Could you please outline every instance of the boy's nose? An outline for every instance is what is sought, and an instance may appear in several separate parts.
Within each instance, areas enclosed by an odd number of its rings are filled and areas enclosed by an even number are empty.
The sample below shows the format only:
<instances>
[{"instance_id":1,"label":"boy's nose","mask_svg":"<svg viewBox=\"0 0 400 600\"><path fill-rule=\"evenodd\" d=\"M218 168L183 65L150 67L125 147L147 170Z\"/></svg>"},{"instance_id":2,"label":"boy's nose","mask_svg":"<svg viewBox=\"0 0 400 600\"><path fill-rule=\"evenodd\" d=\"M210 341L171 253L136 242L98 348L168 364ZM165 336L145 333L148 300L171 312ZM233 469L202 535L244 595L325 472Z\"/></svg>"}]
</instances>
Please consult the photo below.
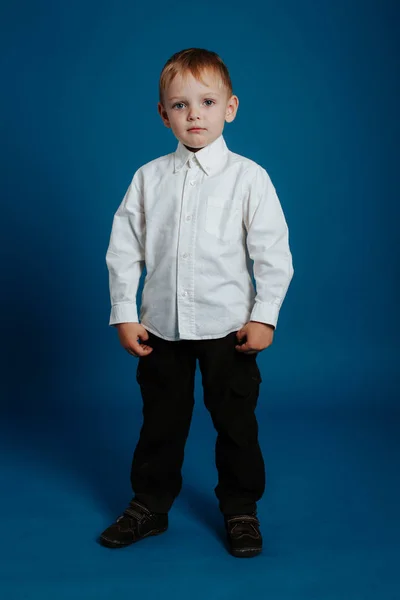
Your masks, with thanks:
<instances>
[{"instance_id":1,"label":"boy's nose","mask_svg":"<svg viewBox=\"0 0 400 600\"><path fill-rule=\"evenodd\" d=\"M197 120L195 119L199 118L198 112L194 111L196 110L191 110L189 113L189 117L188 115L189 120Z\"/></svg>"}]
</instances>

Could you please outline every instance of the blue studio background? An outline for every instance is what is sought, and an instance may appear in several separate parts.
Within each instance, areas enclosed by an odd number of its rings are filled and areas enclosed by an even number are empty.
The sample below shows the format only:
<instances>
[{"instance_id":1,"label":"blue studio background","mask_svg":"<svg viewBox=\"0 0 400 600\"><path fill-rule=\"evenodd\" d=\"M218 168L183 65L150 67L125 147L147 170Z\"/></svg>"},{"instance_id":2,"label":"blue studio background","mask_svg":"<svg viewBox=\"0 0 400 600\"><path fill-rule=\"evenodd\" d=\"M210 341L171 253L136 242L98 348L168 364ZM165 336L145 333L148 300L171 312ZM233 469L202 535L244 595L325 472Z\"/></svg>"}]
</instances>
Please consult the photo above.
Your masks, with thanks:
<instances>
[{"instance_id":1,"label":"blue studio background","mask_svg":"<svg viewBox=\"0 0 400 600\"><path fill-rule=\"evenodd\" d=\"M278 600L399 599L399 501L398 308L398 194L399 80L398 3L387 0L291 0L255 2L141 3L122 1L21 2L1 2L1 237L2 241L1 298L2 385L0 517L2 535L0 593L6 599L113 599L119 597L216 599L254 597ZM289 226L295 274L281 312L273 346L258 356L263 380L258 410L261 443L267 467L267 491L259 506L265 549L259 558L242 562L227 554L215 496L214 431L202 403L201 386L197 379L195 412L184 465L184 487L171 512L169 533L118 552L98 546L96 537L119 513L130 498L129 469L141 422L141 402L135 378L137 361L120 348L115 330L108 327L109 299L105 257L113 216L137 168L151 159L175 150L177 142L156 113L158 78L165 61L176 51L193 46L215 50L226 61L240 105L236 121L224 129L229 148L256 161L267 169L278 191Z\"/></svg>"}]
</instances>

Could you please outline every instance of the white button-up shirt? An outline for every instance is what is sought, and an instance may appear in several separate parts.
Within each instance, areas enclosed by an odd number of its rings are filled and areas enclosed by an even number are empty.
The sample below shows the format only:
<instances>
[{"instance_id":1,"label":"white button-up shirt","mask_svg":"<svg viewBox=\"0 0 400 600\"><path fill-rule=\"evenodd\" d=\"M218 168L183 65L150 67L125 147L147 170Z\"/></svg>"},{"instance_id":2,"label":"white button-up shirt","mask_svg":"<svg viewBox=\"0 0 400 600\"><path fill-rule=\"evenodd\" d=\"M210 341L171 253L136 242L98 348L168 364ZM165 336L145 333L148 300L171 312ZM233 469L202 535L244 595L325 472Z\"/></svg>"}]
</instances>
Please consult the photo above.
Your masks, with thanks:
<instances>
[{"instance_id":1,"label":"white button-up shirt","mask_svg":"<svg viewBox=\"0 0 400 600\"><path fill-rule=\"evenodd\" d=\"M109 324L113 325L124 322L139 322L136 299L141 273L145 265L147 271L142 294L140 322L149 331L166 340L219 338L239 329L250 320L276 325L279 311L293 275L292 257L289 247L288 227L274 187L266 171L258 164L229 150L221 137L194 154L179 142L176 151L149 162L137 170L114 217L106 260L108 268L112 309ZM255 290L252 279L252 271L256 285Z\"/></svg>"}]
</instances>

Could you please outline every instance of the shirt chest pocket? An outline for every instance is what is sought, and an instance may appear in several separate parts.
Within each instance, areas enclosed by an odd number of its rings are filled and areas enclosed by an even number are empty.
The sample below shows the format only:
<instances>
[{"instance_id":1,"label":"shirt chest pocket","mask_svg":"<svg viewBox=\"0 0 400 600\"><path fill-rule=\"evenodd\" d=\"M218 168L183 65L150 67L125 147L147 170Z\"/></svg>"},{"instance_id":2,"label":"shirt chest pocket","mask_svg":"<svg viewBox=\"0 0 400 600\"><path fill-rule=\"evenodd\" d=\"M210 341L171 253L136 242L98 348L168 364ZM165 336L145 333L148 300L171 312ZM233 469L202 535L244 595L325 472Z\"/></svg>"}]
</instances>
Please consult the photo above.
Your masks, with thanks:
<instances>
[{"instance_id":1,"label":"shirt chest pocket","mask_svg":"<svg viewBox=\"0 0 400 600\"><path fill-rule=\"evenodd\" d=\"M205 226L206 232L223 242L230 243L238 241L242 235L242 221L241 212L238 208L233 206L230 200L222 197L214 196L208 196L206 205Z\"/></svg>"}]
</instances>

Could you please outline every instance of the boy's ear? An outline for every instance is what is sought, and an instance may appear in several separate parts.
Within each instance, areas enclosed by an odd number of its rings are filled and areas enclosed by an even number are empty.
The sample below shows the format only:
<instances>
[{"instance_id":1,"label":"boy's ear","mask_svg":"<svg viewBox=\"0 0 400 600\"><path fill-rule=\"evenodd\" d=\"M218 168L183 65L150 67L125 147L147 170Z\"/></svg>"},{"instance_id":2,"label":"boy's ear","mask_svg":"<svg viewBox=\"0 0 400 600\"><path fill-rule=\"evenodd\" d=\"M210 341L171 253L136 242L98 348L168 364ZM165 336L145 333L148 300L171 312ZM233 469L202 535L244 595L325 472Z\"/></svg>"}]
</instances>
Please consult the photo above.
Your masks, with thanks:
<instances>
[{"instance_id":1,"label":"boy's ear","mask_svg":"<svg viewBox=\"0 0 400 600\"><path fill-rule=\"evenodd\" d=\"M168 128L172 127L170 125L170 124L167 113L163 106L159 101L158 104L158 111L163 121L164 125Z\"/></svg>"},{"instance_id":2,"label":"boy's ear","mask_svg":"<svg viewBox=\"0 0 400 600\"><path fill-rule=\"evenodd\" d=\"M236 95L232 95L229 100L227 106L225 120L227 123L231 122L235 119L237 112L239 104L239 100L237 96Z\"/></svg>"}]
</instances>

